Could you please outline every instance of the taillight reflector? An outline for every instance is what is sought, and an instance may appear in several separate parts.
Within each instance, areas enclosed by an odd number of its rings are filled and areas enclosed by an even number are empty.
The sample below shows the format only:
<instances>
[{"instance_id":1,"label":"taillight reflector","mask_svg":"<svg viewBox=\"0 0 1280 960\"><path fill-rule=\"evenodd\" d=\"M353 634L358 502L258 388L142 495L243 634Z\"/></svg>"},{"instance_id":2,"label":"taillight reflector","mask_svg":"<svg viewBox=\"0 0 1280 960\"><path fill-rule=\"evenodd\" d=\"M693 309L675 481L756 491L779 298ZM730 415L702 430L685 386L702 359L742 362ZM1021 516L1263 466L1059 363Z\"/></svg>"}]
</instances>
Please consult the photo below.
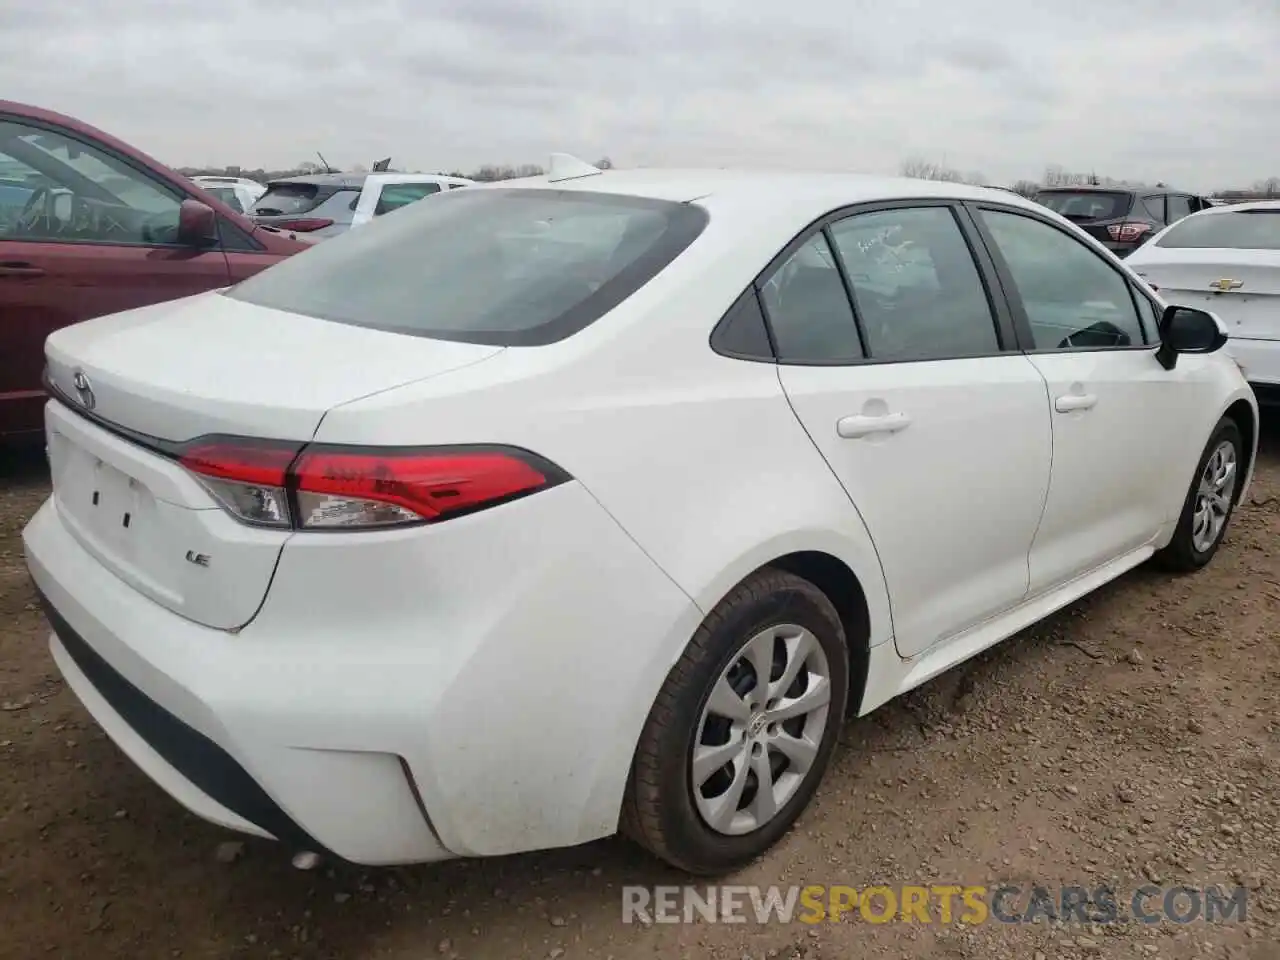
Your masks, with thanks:
<instances>
[{"instance_id":1,"label":"taillight reflector","mask_svg":"<svg viewBox=\"0 0 1280 960\"><path fill-rule=\"evenodd\" d=\"M321 445L308 446L233 438L209 438L188 443L180 454L180 463L199 478L223 507L243 523L305 530L364 529L434 522L485 508L564 482L569 477L557 466L527 451L504 446L407 448L386 449Z\"/></svg>"},{"instance_id":2,"label":"taillight reflector","mask_svg":"<svg viewBox=\"0 0 1280 960\"><path fill-rule=\"evenodd\" d=\"M1151 224L1143 222L1125 222L1127 223L1112 224L1107 227L1108 233L1112 240L1118 242L1134 242L1152 230Z\"/></svg>"}]
</instances>

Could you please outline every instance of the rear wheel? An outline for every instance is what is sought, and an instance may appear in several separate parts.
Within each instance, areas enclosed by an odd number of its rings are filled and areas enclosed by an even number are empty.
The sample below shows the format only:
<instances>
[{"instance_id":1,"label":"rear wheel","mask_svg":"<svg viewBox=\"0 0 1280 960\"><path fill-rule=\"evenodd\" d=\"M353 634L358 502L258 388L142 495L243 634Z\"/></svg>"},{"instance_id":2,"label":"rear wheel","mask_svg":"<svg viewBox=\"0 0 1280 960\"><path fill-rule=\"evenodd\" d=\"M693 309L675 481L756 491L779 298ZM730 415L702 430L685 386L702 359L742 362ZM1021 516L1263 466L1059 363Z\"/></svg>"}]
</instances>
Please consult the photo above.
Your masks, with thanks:
<instances>
[{"instance_id":1,"label":"rear wheel","mask_svg":"<svg viewBox=\"0 0 1280 960\"><path fill-rule=\"evenodd\" d=\"M650 713L637 748L623 816L623 830L657 856L690 873L711 875L734 870L764 853L788 831L814 794L838 737L848 694L848 655L840 618L828 598L810 582L783 571L764 569L743 582L709 614L669 674Z\"/></svg>"},{"instance_id":2,"label":"rear wheel","mask_svg":"<svg viewBox=\"0 0 1280 960\"><path fill-rule=\"evenodd\" d=\"M1185 501L1173 539L1156 557L1161 565L1168 569L1179 572L1192 572L1205 566L1218 550L1226 531L1235 503L1243 461L1243 441L1239 428L1233 420L1224 417L1215 428L1200 459L1195 476Z\"/></svg>"}]
</instances>

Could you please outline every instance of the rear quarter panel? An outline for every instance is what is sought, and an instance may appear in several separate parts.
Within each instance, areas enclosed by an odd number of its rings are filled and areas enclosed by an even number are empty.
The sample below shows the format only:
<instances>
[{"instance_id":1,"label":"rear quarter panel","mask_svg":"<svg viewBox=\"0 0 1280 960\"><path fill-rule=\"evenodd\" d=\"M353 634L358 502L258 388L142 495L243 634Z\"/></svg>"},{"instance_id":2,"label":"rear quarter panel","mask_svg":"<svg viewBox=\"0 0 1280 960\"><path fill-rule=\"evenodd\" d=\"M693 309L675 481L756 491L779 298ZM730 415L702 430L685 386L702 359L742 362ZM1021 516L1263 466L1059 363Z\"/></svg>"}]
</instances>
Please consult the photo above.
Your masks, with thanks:
<instances>
[{"instance_id":1,"label":"rear quarter panel","mask_svg":"<svg viewBox=\"0 0 1280 960\"><path fill-rule=\"evenodd\" d=\"M485 363L335 408L327 414L316 436L320 441L376 443L507 443L532 449L568 470L705 613L748 574L779 556L800 550L820 550L841 559L861 581L870 608L873 645L891 638L888 605L878 560L861 517L793 414L772 364L728 359L715 354L707 343L713 327L755 274L795 233L794 220L730 208L714 212L706 233L656 279L607 316L571 338L548 347L510 348Z\"/></svg>"}]
</instances>

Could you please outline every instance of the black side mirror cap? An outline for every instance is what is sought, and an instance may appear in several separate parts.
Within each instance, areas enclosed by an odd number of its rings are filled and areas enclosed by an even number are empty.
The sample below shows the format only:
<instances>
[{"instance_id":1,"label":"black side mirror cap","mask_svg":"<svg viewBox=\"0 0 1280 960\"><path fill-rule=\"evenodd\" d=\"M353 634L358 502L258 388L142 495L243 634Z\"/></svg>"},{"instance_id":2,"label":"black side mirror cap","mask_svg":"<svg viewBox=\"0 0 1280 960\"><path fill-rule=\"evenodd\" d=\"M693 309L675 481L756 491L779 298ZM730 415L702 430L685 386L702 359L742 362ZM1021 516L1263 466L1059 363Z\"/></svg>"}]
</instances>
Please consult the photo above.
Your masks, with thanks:
<instances>
[{"instance_id":1,"label":"black side mirror cap","mask_svg":"<svg viewBox=\"0 0 1280 960\"><path fill-rule=\"evenodd\" d=\"M1160 320L1161 345L1156 357L1167 370L1175 369L1178 354L1206 354L1215 352L1223 347L1229 340L1226 328L1218 318L1210 312L1184 306L1170 305L1164 312Z\"/></svg>"}]
</instances>

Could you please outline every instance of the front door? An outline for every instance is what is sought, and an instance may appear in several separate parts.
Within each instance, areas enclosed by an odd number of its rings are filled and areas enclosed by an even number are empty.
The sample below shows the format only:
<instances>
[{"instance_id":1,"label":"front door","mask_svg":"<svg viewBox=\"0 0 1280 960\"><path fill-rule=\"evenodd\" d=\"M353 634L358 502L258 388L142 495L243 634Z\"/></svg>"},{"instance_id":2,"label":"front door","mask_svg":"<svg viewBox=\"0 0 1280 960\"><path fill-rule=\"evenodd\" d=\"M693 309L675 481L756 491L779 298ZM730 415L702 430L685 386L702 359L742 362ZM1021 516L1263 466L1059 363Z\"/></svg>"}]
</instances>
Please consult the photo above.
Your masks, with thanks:
<instances>
[{"instance_id":1,"label":"front door","mask_svg":"<svg viewBox=\"0 0 1280 960\"><path fill-rule=\"evenodd\" d=\"M834 222L827 233L817 231L763 285L761 294L777 345L781 381L799 419L844 486L872 536L888 587L897 649L903 657L914 657L938 642L1017 604L1028 592L1027 558L1050 480L1050 430L1043 379L1026 357L1011 349L1011 328L1002 329L960 224L948 204L865 211ZM851 309L839 266L843 265L855 310Z\"/></svg>"},{"instance_id":2,"label":"front door","mask_svg":"<svg viewBox=\"0 0 1280 960\"><path fill-rule=\"evenodd\" d=\"M1062 228L1023 212L984 207L976 213L1006 279L1006 291L1030 358L1047 383L1052 423L1053 467L1048 499L1030 556L1030 589L1034 593L1049 589L1151 543L1181 503L1161 494L1170 489L1169 479L1195 467L1186 463L1186 425L1197 422L1192 407L1202 398L1186 384L1196 364L1183 364L1167 372L1155 358L1158 336L1155 307L1119 268Z\"/></svg>"},{"instance_id":3,"label":"front door","mask_svg":"<svg viewBox=\"0 0 1280 960\"><path fill-rule=\"evenodd\" d=\"M0 389L0 433L39 430L44 397L40 382L45 338L55 329L88 319L216 288L229 282L227 259L221 249L197 250L176 243L180 200L174 189L105 148L61 130L0 116L0 168L10 188L0 194Z\"/></svg>"}]
</instances>

